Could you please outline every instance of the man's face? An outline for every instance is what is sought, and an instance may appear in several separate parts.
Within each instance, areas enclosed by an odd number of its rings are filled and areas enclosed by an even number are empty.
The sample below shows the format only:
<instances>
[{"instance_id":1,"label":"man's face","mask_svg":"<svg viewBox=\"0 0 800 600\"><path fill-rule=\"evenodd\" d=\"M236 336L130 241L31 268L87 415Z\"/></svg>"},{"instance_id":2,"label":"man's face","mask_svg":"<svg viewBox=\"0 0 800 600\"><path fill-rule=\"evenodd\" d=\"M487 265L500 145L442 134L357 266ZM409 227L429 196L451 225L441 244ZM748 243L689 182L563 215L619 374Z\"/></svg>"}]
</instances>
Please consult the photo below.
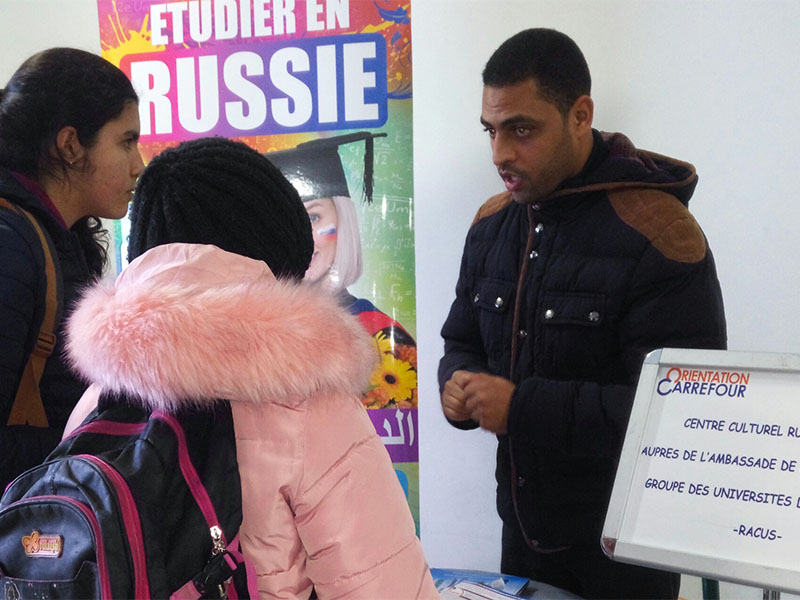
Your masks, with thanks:
<instances>
[{"instance_id":1,"label":"man's face","mask_svg":"<svg viewBox=\"0 0 800 600\"><path fill-rule=\"evenodd\" d=\"M570 113L565 117L554 104L543 99L539 94L537 84L532 78L517 84L500 87L484 86L481 121L490 137L493 159L498 171L513 199L519 203L535 202L551 194L562 181L578 173L582 167L579 157L576 130L571 125Z\"/></svg>"}]
</instances>

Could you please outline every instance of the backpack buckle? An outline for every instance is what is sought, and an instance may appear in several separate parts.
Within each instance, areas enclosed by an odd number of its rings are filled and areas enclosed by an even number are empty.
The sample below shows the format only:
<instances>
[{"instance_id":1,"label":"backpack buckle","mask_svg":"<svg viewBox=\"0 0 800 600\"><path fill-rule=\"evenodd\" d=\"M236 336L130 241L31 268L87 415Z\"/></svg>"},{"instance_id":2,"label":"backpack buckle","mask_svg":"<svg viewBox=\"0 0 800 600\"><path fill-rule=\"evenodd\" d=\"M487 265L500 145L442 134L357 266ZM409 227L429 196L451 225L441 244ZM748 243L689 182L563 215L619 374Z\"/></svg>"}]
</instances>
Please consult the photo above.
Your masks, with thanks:
<instances>
[{"instance_id":1,"label":"backpack buckle","mask_svg":"<svg viewBox=\"0 0 800 600\"><path fill-rule=\"evenodd\" d=\"M42 331L39 334L36 345L33 351L37 354L46 358L52 354L56 343L57 338L55 334Z\"/></svg>"}]
</instances>

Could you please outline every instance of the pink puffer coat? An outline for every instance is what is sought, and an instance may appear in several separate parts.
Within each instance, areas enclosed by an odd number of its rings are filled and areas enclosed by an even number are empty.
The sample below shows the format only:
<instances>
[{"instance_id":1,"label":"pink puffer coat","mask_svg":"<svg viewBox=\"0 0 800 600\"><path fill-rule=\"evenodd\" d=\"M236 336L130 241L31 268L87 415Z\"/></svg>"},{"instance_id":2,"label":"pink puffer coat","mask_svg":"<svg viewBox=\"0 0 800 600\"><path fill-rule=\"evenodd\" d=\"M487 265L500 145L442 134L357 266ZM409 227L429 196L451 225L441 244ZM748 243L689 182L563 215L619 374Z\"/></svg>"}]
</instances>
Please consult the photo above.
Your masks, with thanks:
<instances>
[{"instance_id":1,"label":"pink puffer coat","mask_svg":"<svg viewBox=\"0 0 800 600\"><path fill-rule=\"evenodd\" d=\"M242 546L256 565L261 598L307 598L313 586L319 598L354 598L387 599L438 598L401 488L386 451L358 398L376 360L375 348L356 320L338 307L334 299L304 285L275 279L266 264L208 246L173 244L153 248L132 263L111 287L99 284L87 291L69 322L69 351L73 364L94 385L70 419L70 430L94 407L99 388L138 393L150 407L174 408L186 397L198 404L226 397L231 403L236 433L243 502Z\"/></svg>"}]
</instances>

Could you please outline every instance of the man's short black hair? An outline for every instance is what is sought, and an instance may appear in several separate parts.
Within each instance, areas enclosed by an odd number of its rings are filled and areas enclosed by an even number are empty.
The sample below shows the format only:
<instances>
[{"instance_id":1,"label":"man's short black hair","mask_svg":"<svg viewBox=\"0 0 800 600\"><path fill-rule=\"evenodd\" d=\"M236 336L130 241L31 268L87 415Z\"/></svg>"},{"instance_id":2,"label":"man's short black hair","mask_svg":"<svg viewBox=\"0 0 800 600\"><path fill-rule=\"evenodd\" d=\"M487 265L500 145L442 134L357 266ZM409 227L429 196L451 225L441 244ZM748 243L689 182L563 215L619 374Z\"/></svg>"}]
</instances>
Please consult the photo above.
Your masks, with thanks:
<instances>
[{"instance_id":1,"label":"man's short black hair","mask_svg":"<svg viewBox=\"0 0 800 600\"><path fill-rule=\"evenodd\" d=\"M482 75L484 86L501 87L517 84L530 79L534 79L543 98L556 106L565 116L579 96L591 94L591 79L589 69L583 54L575 42L564 34L553 29L539 28L531 28L520 32L508 39L495 50L486 65Z\"/></svg>"}]
</instances>

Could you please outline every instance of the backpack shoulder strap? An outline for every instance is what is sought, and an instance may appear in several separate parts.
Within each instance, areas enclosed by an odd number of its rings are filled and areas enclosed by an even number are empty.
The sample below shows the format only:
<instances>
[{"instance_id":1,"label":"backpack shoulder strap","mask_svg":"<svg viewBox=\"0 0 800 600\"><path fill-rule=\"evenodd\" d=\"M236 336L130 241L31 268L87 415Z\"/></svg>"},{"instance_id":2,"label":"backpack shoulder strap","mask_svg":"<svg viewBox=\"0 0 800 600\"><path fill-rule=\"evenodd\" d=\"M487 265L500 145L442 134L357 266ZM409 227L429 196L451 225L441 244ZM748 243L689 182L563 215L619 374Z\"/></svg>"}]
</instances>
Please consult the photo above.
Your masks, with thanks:
<instances>
[{"instance_id":1,"label":"backpack shoulder strap","mask_svg":"<svg viewBox=\"0 0 800 600\"><path fill-rule=\"evenodd\" d=\"M49 237L38 221L28 211L0 197L0 207L14 212L24 217L31 225L41 243L44 259L46 290L45 288L45 311L35 345L24 368L15 399L9 415L8 425L29 425L37 427L49 427L42 400L39 386L47 359L52 354L56 341L55 331L59 310L59 300L58 279L54 254Z\"/></svg>"}]
</instances>

